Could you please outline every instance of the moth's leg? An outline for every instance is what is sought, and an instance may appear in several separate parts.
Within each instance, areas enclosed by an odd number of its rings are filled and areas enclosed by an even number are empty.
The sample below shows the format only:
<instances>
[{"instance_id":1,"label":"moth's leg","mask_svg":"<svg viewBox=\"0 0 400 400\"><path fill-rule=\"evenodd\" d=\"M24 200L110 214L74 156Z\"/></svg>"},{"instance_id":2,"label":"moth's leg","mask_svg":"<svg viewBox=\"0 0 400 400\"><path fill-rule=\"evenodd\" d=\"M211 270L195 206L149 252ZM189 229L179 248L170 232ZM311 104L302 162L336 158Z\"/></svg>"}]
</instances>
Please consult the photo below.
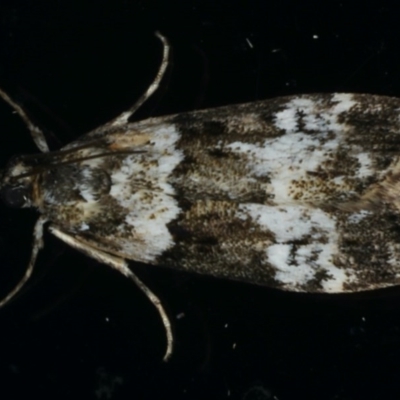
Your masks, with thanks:
<instances>
[{"instance_id":1,"label":"moth's leg","mask_svg":"<svg viewBox=\"0 0 400 400\"><path fill-rule=\"evenodd\" d=\"M44 135L40 128L33 124L23 109L16 103L0 88L0 97L14 109L16 113L20 116L27 126L36 145L41 152L49 152L49 148Z\"/></svg>"},{"instance_id":2,"label":"moth's leg","mask_svg":"<svg viewBox=\"0 0 400 400\"><path fill-rule=\"evenodd\" d=\"M163 57L158 71L152 83L145 92L136 102L130 109L122 113L117 117L111 121L106 125L110 126L118 126L125 125L128 121L128 120L134 113L158 88L167 68L169 62L170 46L166 38L158 32L154 34L159 38L163 45Z\"/></svg>"},{"instance_id":3,"label":"moth's leg","mask_svg":"<svg viewBox=\"0 0 400 400\"><path fill-rule=\"evenodd\" d=\"M33 233L33 242L30 260L26 272L22 278L16 286L4 299L0 301L0 307L4 305L12 298L17 294L26 282L30 277L32 273L39 251L43 246L43 226L47 220L43 217L39 217L35 225Z\"/></svg>"},{"instance_id":4,"label":"moth's leg","mask_svg":"<svg viewBox=\"0 0 400 400\"><path fill-rule=\"evenodd\" d=\"M163 360L167 361L171 355L173 350L173 338L171 324L169 319L164 309L160 300L129 268L126 261L123 259L112 255L93 247L83 239L80 237L76 237L66 233L54 226L50 226L49 229L51 233L72 247L78 250L100 262L110 266L120 272L125 276L133 280L136 285L140 288L156 308L161 318L166 332L167 343L167 347Z\"/></svg>"}]
</instances>

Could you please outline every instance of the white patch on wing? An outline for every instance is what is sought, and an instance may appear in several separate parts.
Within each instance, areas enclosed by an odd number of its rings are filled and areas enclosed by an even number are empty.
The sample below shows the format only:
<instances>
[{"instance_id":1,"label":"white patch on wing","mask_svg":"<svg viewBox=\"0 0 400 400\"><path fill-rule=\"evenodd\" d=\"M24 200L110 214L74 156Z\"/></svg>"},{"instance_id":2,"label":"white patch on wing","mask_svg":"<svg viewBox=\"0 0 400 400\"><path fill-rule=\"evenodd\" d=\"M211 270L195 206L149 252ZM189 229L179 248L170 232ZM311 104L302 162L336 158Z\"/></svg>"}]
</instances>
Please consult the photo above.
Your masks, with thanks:
<instances>
[{"instance_id":1,"label":"white patch on wing","mask_svg":"<svg viewBox=\"0 0 400 400\"><path fill-rule=\"evenodd\" d=\"M275 114L275 126L287 132L299 132L299 117L301 116L301 121L304 125L306 130L311 131L338 131L342 130L346 127L338 121L338 115L351 109L356 103L351 94L342 93L344 94L335 94L332 98L333 102L338 102L327 110L321 101L305 97L307 96L291 99L286 105L285 109Z\"/></svg>"},{"instance_id":2,"label":"white patch on wing","mask_svg":"<svg viewBox=\"0 0 400 400\"><path fill-rule=\"evenodd\" d=\"M353 100L353 95L349 93L335 93L332 98L337 103L333 108L335 114L338 114L349 111L353 106L357 105L357 101Z\"/></svg>"},{"instance_id":3,"label":"white patch on wing","mask_svg":"<svg viewBox=\"0 0 400 400\"><path fill-rule=\"evenodd\" d=\"M275 113L275 126L286 131L284 135L273 138L268 138L260 143L249 143L238 141L225 145L224 149L243 155L247 161L248 168L257 176L264 176L269 178L270 182L266 189L273 197L276 203L286 203L292 200L295 193L293 189L294 182L309 182L307 190L321 195L320 180L316 180L315 188L309 172L318 171L323 164L331 160L339 149L345 142L345 136L348 129L346 125L339 122L338 116L349 109L356 103L349 94L340 94L333 97L337 104L328 109L324 108L323 104L310 98L301 97L290 100L283 111ZM368 176L372 173L372 160L368 154L353 146L352 148L360 164L355 177L360 178ZM325 183L339 191L349 191L348 184L338 176ZM304 133L300 128L301 123L304 127ZM218 147L224 146L221 142Z\"/></svg>"},{"instance_id":4,"label":"white patch on wing","mask_svg":"<svg viewBox=\"0 0 400 400\"><path fill-rule=\"evenodd\" d=\"M292 181L299 180L306 177L307 171L315 171L321 163L327 160L327 154L334 152L338 147L340 142L336 137L326 141L322 145L317 136L307 135L303 133L289 133L277 138L267 139L259 145L241 142L235 142L225 146L234 152L246 154L249 167L255 175L269 177L270 183L267 190L274 195L274 202L284 202L292 199L290 192L291 190Z\"/></svg>"},{"instance_id":5,"label":"white patch on wing","mask_svg":"<svg viewBox=\"0 0 400 400\"><path fill-rule=\"evenodd\" d=\"M173 239L166 225L177 217L181 210L173 196L174 188L166 181L174 169L183 159L183 154L175 145L180 136L173 125L161 125L156 131L152 130L151 151L127 156L123 161L120 168L111 175L112 184L110 193L128 212L125 219L126 224L132 228L132 236L135 240L126 240L123 244L123 251L134 259L146 262L152 262L161 254L173 245Z\"/></svg>"},{"instance_id":6,"label":"white patch on wing","mask_svg":"<svg viewBox=\"0 0 400 400\"><path fill-rule=\"evenodd\" d=\"M357 170L357 176L359 177L363 177L371 175L374 171L373 170L373 163L370 154L369 154L365 152L361 152L355 155L359 163L359 167Z\"/></svg>"},{"instance_id":7,"label":"white patch on wing","mask_svg":"<svg viewBox=\"0 0 400 400\"><path fill-rule=\"evenodd\" d=\"M365 210L360 210L360 211L353 213L348 216L348 221L353 224L357 224L370 214L371 216L371 211Z\"/></svg>"},{"instance_id":8,"label":"white patch on wing","mask_svg":"<svg viewBox=\"0 0 400 400\"><path fill-rule=\"evenodd\" d=\"M86 231L90 229L89 225L87 223L83 222L82 222L79 228L79 231Z\"/></svg>"},{"instance_id":9,"label":"white patch on wing","mask_svg":"<svg viewBox=\"0 0 400 400\"><path fill-rule=\"evenodd\" d=\"M80 194L85 201L87 202L91 202L95 201L95 197L93 195L93 188L89 185L81 185L79 186Z\"/></svg>"},{"instance_id":10,"label":"white patch on wing","mask_svg":"<svg viewBox=\"0 0 400 400\"><path fill-rule=\"evenodd\" d=\"M335 219L320 209L295 206L274 207L256 204L244 204L239 207L238 216L243 219L249 218L259 226L262 230L269 231L274 234L275 244L267 244L265 249L266 261L276 269L275 279L283 284L287 289L296 290L300 286L305 285L318 277L318 273L326 273L327 277L321 282L323 290L327 292L339 292L343 290L343 284L354 280L355 276L352 270L337 268L332 261L338 252L338 244L339 238L337 232ZM308 244L301 244L302 240Z\"/></svg>"}]
</instances>

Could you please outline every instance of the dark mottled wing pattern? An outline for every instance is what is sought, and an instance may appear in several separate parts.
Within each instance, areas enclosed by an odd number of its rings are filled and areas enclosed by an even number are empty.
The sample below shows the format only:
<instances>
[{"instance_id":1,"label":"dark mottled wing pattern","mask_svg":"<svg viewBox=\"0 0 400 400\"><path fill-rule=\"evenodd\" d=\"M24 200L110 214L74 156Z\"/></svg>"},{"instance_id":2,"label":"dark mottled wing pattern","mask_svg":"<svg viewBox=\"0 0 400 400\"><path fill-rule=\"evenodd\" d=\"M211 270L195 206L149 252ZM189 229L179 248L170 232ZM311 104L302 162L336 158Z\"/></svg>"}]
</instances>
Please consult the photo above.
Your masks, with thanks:
<instances>
[{"instance_id":1,"label":"dark mottled wing pattern","mask_svg":"<svg viewBox=\"0 0 400 400\"><path fill-rule=\"evenodd\" d=\"M118 153L115 157L92 158L80 163L82 179L75 179L76 201L70 200L61 214L47 199L41 209L55 224L80 237L92 246L128 259L297 291L336 292L366 290L398 284L400 271L399 184L400 125L399 120L400 100L381 96L346 94L288 96L287 97L145 120L114 129L105 126L93 131L64 149L77 148L75 156L86 157L106 151Z\"/></svg>"}]
</instances>

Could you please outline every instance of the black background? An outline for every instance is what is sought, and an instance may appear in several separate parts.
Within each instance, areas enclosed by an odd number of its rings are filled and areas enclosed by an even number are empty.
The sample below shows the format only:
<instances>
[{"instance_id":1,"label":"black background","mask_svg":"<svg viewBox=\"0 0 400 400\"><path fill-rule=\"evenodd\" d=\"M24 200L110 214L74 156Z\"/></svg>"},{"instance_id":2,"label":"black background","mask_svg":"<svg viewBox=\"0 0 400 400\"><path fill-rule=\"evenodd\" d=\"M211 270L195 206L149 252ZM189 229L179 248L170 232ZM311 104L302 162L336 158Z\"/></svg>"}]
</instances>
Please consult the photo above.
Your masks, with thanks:
<instances>
[{"instance_id":1,"label":"black background","mask_svg":"<svg viewBox=\"0 0 400 400\"><path fill-rule=\"evenodd\" d=\"M153 307L137 288L116 272L77 253L47 234L45 250L41 254L34 276L21 295L0 311L0 399L38 398L43 399L208 399L281 400L316 399L321 400L400 399L400 290L395 288L369 293L349 295L302 295L132 264L143 280L161 297L174 323L176 350L168 364L161 361L165 346L164 330ZM149 84L159 64L162 49L153 32L159 29L173 45L173 67L160 92L136 114L135 119L298 93L345 91L400 96L400 7L385 2L192 0L33 1L0 1L0 85L13 96L48 133L53 150L117 115L137 99ZM28 259L35 214L28 210L12 210L0 205L0 295L6 294L22 275ZM0 159L3 166L11 155L37 152L24 125L6 104L0 103Z\"/></svg>"}]
</instances>

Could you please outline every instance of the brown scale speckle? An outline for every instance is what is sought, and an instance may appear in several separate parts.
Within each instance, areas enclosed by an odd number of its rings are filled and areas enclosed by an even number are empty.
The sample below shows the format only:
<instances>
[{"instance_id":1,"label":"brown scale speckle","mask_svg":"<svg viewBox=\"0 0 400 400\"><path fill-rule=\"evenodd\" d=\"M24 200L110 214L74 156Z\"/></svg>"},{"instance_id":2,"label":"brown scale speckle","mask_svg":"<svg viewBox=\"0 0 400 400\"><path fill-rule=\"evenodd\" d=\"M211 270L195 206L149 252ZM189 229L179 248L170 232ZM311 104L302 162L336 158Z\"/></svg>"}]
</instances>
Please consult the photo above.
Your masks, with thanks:
<instances>
[{"instance_id":1,"label":"brown scale speckle","mask_svg":"<svg viewBox=\"0 0 400 400\"><path fill-rule=\"evenodd\" d=\"M398 282L396 265L392 265L391 260L399 259L400 255L399 243L400 243L399 217L395 215L388 209L381 209L366 216L360 221L353 223L348 219L341 217L339 225L341 233L340 249L343 255L348 259L350 263L357 266L357 281L348 284L348 290L360 290L389 281ZM347 269L348 265L345 264L342 266ZM381 267L385 264L385 268Z\"/></svg>"},{"instance_id":2,"label":"brown scale speckle","mask_svg":"<svg viewBox=\"0 0 400 400\"><path fill-rule=\"evenodd\" d=\"M218 268L218 275L223 276L229 274L232 278L246 280L246 276L250 273L249 265L253 266L251 274L258 268L257 274L261 282L266 282L275 286L279 286L279 282L273 282L274 271L272 267L268 268L265 264L264 248L274 240L270 232L263 232L249 220L243 220L237 217L237 205L233 203L205 201L194 204L192 208L186 212L180 220L169 225L170 230L181 238L170 252L166 252L158 261L164 265L172 265L176 268L200 271ZM202 253L202 257L195 258L194 254ZM232 232L236 233L234 238Z\"/></svg>"},{"instance_id":3,"label":"brown scale speckle","mask_svg":"<svg viewBox=\"0 0 400 400\"><path fill-rule=\"evenodd\" d=\"M322 292L324 291L323 286L324 282L330 279L332 279L332 276L327 269L321 268L315 272L315 273L312 279L311 279L304 285L298 287L298 291L315 292Z\"/></svg>"},{"instance_id":4,"label":"brown scale speckle","mask_svg":"<svg viewBox=\"0 0 400 400\"><path fill-rule=\"evenodd\" d=\"M312 291L356 291L398 284L400 251L400 168L399 163L400 147L399 100L369 95L328 95L320 94L289 97L139 121L119 128L101 127L63 149L64 153L42 156L43 170L35 175L33 190L40 210L50 221L69 233L86 238L97 248L129 259L156 263L186 270L293 290ZM118 186L111 175L134 163L134 172L124 172L126 181ZM101 153L132 149L132 153L101 157ZM161 166L168 167L175 163L169 172L157 175ZM163 149L163 134L171 139ZM244 205L251 210L247 214L239 211ZM56 165L61 161L69 161L69 165ZM91 160L81 160L94 155L100 156ZM153 240L153 232L162 232Z\"/></svg>"}]
</instances>

